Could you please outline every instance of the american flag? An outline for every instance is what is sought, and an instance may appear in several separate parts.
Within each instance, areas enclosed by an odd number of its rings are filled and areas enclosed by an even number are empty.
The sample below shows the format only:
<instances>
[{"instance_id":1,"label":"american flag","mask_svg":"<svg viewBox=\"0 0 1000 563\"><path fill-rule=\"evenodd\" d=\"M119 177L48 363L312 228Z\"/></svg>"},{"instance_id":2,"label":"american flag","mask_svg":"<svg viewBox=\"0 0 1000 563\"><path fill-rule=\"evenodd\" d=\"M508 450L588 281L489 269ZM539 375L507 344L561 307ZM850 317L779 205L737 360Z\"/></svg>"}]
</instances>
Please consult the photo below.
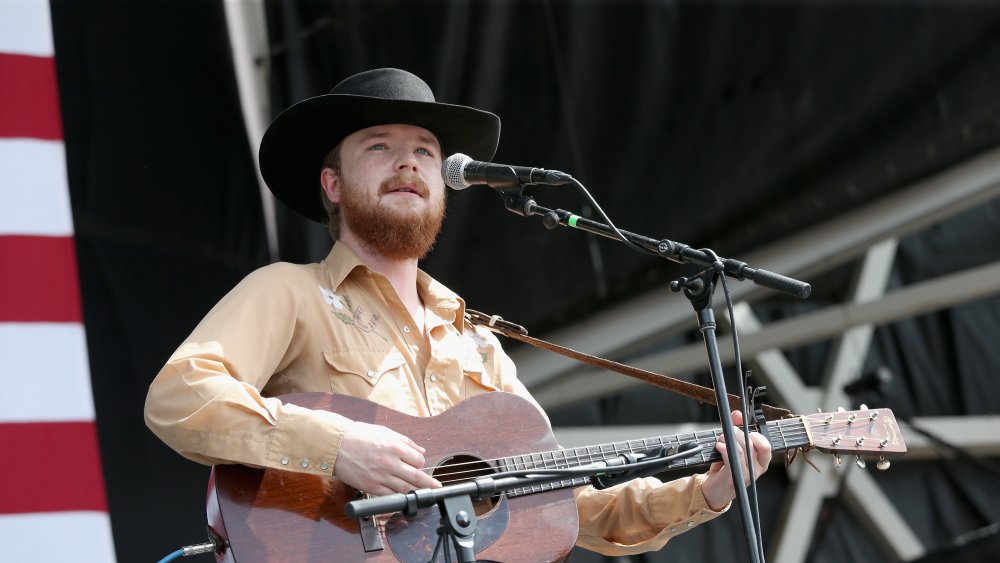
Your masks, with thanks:
<instances>
[{"instance_id":1,"label":"american flag","mask_svg":"<svg viewBox=\"0 0 1000 563\"><path fill-rule=\"evenodd\" d=\"M67 178L49 5L46 0L0 0L0 542L3 561L115 561L115 557L100 459L74 243L74 232Z\"/></svg>"}]
</instances>

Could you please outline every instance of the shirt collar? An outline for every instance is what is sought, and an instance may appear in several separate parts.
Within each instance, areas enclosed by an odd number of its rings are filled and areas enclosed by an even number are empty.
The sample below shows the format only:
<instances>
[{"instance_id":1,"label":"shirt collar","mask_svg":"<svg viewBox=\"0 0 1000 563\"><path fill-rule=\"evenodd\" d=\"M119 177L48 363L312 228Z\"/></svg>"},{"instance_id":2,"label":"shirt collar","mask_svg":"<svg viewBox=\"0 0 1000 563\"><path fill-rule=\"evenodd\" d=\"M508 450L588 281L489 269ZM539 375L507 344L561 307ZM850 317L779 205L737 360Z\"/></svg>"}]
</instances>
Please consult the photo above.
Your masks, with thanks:
<instances>
[{"instance_id":1,"label":"shirt collar","mask_svg":"<svg viewBox=\"0 0 1000 563\"><path fill-rule=\"evenodd\" d=\"M455 325L459 332L463 332L464 322L465 302L461 297L423 271L418 269L417 278L418 292L426 307L432 310L443 319ZM356 272L369 272L376 275L382 275L369 269L346 244L336 242L324 262L332 289L337 289L350 276Z\"/></svg>"}]
</instances>

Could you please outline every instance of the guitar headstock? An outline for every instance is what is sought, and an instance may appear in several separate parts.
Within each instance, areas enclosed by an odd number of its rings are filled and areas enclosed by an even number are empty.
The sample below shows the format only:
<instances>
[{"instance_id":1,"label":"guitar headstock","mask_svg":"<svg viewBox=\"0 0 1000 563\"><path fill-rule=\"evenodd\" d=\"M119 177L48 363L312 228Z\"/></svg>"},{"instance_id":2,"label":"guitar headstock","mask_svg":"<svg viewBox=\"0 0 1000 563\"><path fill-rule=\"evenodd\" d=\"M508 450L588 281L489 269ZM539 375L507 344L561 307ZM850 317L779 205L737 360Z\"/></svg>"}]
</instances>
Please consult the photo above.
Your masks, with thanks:
<instances>
[{"instance_id":1,"label":"guitar headstock","mask_svg":"<svg viewBox=\"0 0 1000 563\"><path fill-rule=\"evenodd\" d=\"M906 447L895 417L890 409L861 409L863 410L820 413L803 416L803 422L811 438L815 448L825 453L881 456L906 453Z\"/></svg>"}]
</instances>

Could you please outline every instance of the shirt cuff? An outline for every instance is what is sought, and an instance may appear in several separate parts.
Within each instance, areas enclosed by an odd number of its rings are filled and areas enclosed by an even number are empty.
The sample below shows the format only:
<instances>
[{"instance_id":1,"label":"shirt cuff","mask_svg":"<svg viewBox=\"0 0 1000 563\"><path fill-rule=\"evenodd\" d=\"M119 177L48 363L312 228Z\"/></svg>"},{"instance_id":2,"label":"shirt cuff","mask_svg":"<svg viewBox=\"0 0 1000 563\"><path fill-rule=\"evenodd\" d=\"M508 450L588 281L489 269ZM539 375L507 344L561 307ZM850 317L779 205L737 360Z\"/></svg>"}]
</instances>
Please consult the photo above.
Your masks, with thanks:
<instances>
[{"instance_id":1,"label":"shirt cuff","mask_svg":"<svg viewBox=\"0 0 1000 563\"><path fill-rule=\"evenodd\" d=\"M627 543L613 541L600 537L580 535L577 545L605 555L616 556L637 554L661 549L670 539L699 525L714 519L729 509L729 503L720 511L713 511L705 500L702 488L706 474L698 474L664 483L652 490L644 500L648 505L652 525L659 531L651 533L649 538ZM626 528L637 526L638 522L625 519L620 523ZM619 529L619 533L628 531Z\"/></svg>"},{"instance_id":2,"label":"shirt cuff","mask_svg":"<svg viewBox=\"0 0 1000 563\"><path fill-rule=\"evenodd\" d=\"M278 415L267 453L266 467L290 471L328 476L332 474L345 432L351 421L342 415L326 411L310 409L292 404L283 404Z\"/></svg>"}]
</instances>

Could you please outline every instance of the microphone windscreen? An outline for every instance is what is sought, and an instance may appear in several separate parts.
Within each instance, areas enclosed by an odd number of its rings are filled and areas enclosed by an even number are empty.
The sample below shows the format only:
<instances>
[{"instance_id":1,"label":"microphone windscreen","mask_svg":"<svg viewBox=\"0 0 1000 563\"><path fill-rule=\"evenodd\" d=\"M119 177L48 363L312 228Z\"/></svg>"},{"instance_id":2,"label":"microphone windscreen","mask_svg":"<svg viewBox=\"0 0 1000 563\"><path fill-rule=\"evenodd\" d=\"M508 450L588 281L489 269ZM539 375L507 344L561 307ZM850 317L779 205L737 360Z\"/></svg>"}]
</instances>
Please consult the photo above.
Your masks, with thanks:
<instances>
[{"instance_id":1,"label":"microphone windscreen","mask_svg":"<svg viewBox=\"0 0 1000 563\"><path fill-rule=\"evenodd\" d=\"M450 187L456 190L461 190L470 186L471 184L464 179L464 170L468 163L473 161L470 157L461 153L455 153L444 160L441 171L445 184Z\"/></svg>"}]
</instances>

